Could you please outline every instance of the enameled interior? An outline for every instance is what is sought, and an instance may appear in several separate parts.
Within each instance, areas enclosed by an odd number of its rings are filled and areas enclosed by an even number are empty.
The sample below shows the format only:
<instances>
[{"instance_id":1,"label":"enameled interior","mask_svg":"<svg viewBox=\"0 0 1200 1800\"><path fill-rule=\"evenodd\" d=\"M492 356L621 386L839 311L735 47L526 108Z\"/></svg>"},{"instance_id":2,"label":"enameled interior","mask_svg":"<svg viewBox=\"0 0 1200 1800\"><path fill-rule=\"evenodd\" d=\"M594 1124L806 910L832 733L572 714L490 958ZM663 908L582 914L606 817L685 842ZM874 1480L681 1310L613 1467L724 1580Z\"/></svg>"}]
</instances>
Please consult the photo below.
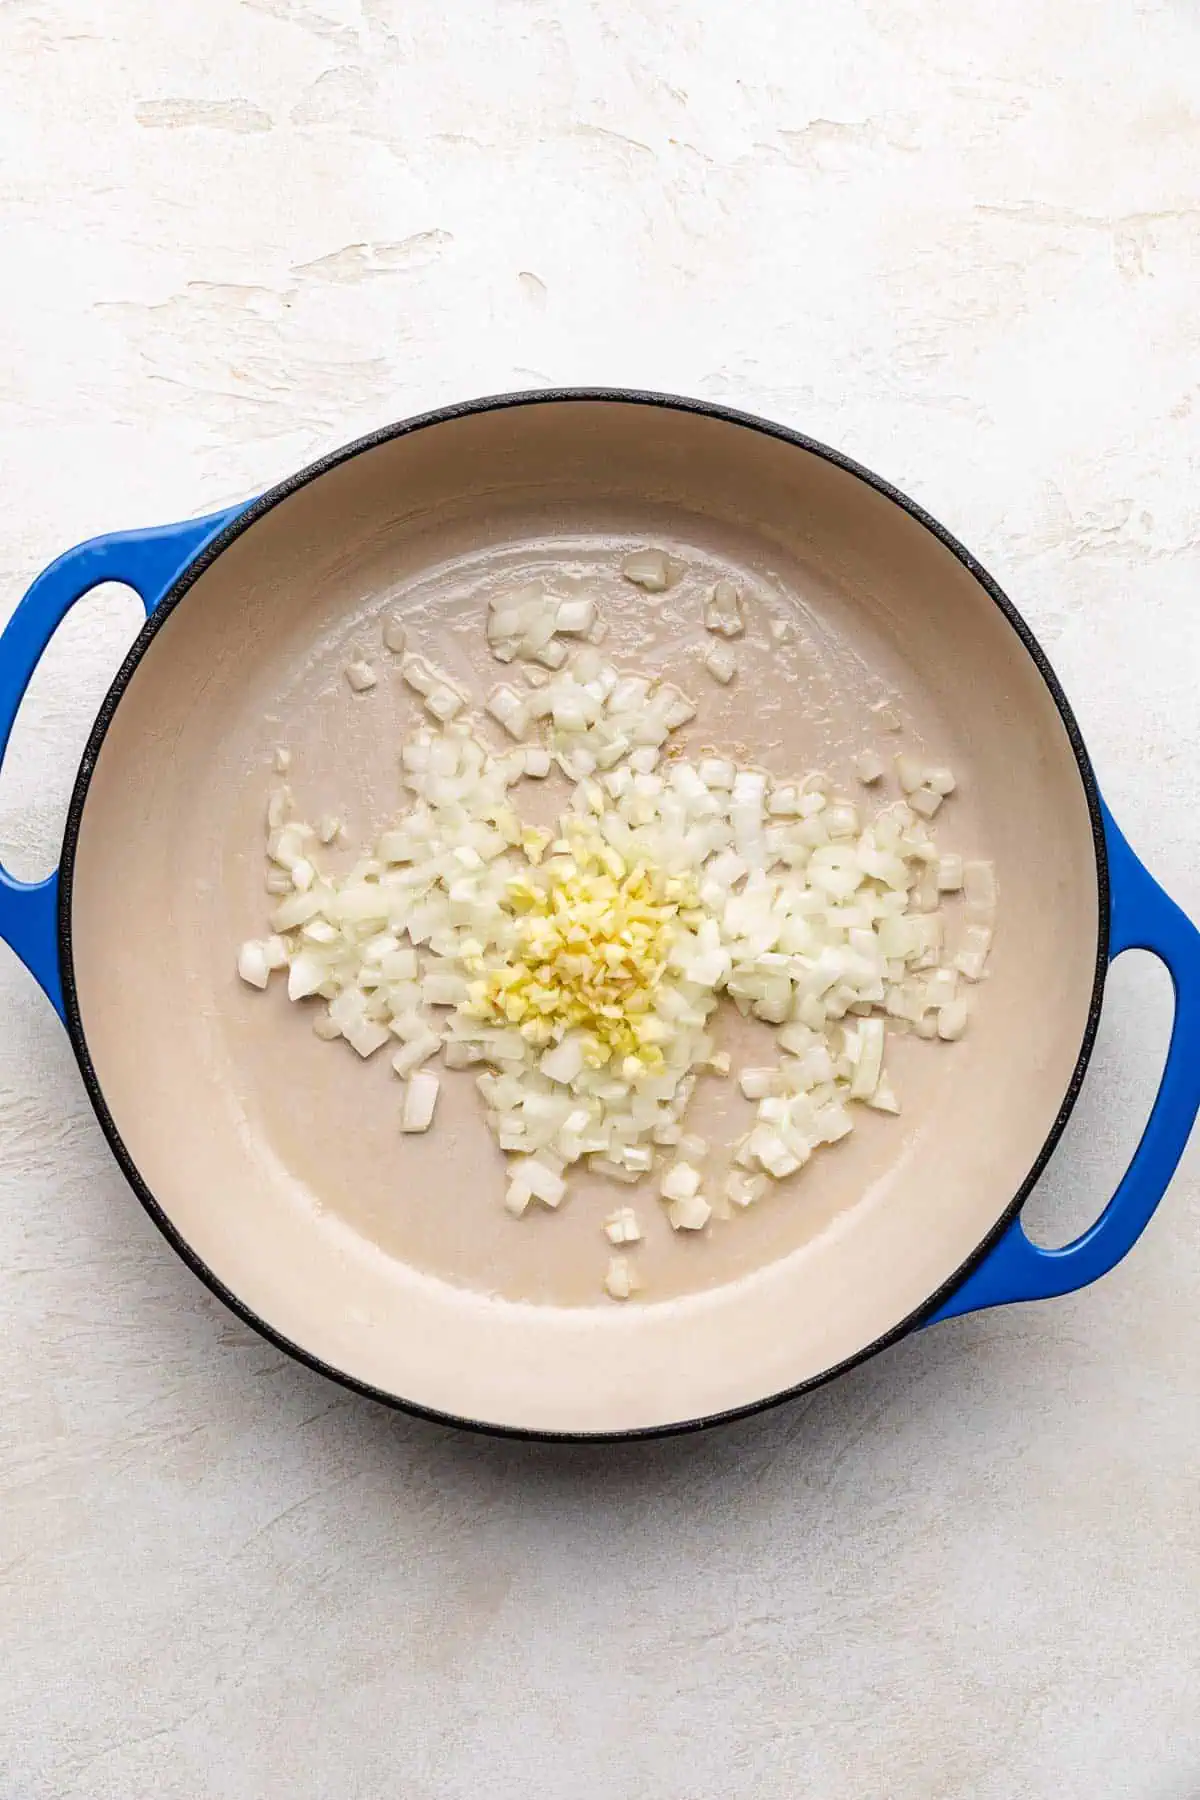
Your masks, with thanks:
<instances>
[{"instance_id":1,"label":"enameled interior","mask_svg":"<svg viewBox=\"0 0 1200 1800\"><path fill-rule=\"evenodd\" d=\"M1097 927L1096 863L1082 781L1054 701L1010 624L959 561L899 507L818 456L731 422L626 402L534 403L440 423L361 454L286 498L215 561L164 624L133 676L103 743L80 827L72 908L75 970L84 1031L106 1102L136 1167L177 1230L228 1289L285 1337L354 1378L445 1413L529 1429L607 1431L674 1422L736 1407L821 1374L885 1335L956 1271L1010 1203L1048 1133L1081 1048L1093 983ZM265 929L262 817L274 746L287 745L300 810L345 817L354 847L368 841L399 804L396 744L417 713L379 642L382 617L401 611L413 644L484 692L500 677L481 634L488 591L547 569L585 576L600 588L615 661L669 675L704 703L682 743L731 751L780 775L824 767L856 793L851 760L864 747L925 749L953 765L961 786L937 824L945 846L995 858L1002 900L995 947L967 1038L952 1047L897 1040L888 1049L902 1117L857 1113L858 1129L750 1213L686 1241L670 1231L652 1193L579 1178L564 1209L513 1220L501 1208L502 1171L468 1074L445 1076L436 1127L423 1139L398 1133L398 1084L383 1052L370 1063L313 1036L307 1009L245 989L233 971L237 942ZM746 591L748 623L735 684L722 690L697 665L703 588L733 570ZM632 1198L649 1236L636 1255L645 1297L622 1308L603 1297L603 1213ZM620 579L620 556L645 541L671 549L690 573L659 602ZM717 1079L702 1081L688 1123L717 1141L730 1138L752 1110ZM761 1061L768 1033L721 1013L726 1046ZM380 686L355 696L341 673L356 648L378 664ZM880 727L880 702L904 721L900 735ZM532 811L547 804L530 782L516 792Z\"/></svg>"}]
</instances>

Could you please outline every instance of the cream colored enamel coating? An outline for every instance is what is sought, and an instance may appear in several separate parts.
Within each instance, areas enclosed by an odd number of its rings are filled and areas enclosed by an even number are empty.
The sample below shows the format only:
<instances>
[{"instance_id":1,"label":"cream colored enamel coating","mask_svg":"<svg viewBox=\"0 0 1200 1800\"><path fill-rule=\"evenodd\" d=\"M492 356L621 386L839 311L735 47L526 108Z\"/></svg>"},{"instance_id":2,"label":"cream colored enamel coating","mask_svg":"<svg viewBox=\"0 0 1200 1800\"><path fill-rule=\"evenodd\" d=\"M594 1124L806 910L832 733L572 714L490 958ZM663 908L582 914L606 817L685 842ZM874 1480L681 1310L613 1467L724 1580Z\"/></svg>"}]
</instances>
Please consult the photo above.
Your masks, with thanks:
<instances>
[{"instance_id":1,"label":"cream colored enamel coating","mask_svg":"<svg viewBox=\"0 0 1200 1800\"><path fill-rule=\"evenodd\" d=\"M285 1338L356 1380L444 1413L530 1430L598 1432L662 1425L736 1408L820 1375L887 1334L957 1270L1004 1212L1050 1130L1081 1048L1096 956L1097 892L1090 824L1080 776L1052 698L1009 624L963 566L899 507L819 457L727 421L641 406L590 402L529 405L438 424L354 458L285 500L222 555L163 625L118 707L92 779L79 840L71 924L82 1022L105 1099L136 1167L181 1236L229 1290ZM995 858L1002 900L997 941L967 1037L955 1046L894 1041L888 1053L903 1116L861 1115L858 1129L749 1214L684 1242L667 1228L651 1191L578 1180L563 1211L510 1219L501 1206L502 1172L468 1075L445 1075L436 1128L420 1140L398 1134L399 1085L386 1063L315 1039L308 1010L246 989L233 973L236 943L264 928L262 818L274 745L287 745L300 810L341 814L359 844L397 807L396 744L415 714L380 640L384 619L399 610L418 648L482 691L501 677L481 642L485 597L497 583L564 569L599 583L618 661L668 673L704 703L683 744L731 749L781 775L826 767L854 793L853 758L866 747L924 749L955 767L961 787L937 823L944 845ZM747 595L737 680L721 689L699 667L705 589L731 570ZM635 1254L645 1296L621 1307L603 1297L604 1213L632 1199L648 1235ZM666 596L647 596L619 578L621 556L643 542L668 547L689 572ZM744 1104L717 1081L700 1085L688 1124L717 1140L739 1130ZM352 694L342 669L358 650L382 673L371 693ZM722 1014L723 1039L736 1055L754 1030Z\"/></svg>"}]
</instances>

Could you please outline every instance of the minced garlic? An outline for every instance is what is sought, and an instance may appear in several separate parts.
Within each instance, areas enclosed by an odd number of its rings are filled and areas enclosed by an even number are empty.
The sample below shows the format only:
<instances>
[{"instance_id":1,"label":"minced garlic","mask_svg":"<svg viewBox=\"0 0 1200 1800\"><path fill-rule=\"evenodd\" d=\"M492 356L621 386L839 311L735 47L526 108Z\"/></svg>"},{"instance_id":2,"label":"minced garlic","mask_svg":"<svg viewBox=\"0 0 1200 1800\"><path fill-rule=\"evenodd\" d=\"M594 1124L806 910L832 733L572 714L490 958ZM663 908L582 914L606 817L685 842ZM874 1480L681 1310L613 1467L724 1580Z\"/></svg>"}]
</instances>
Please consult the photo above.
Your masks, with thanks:
<instances>
[{"instance_id":1,"label":"minced garlic","mask_svg":"<svg viewBox=\"0 0 1200 1800\"><path fill-rule=\"evenodd\" d=\"M543 880L518 877L507 882L505 904L516 920L515 940L503 962L495 966L478 957L467 966L473 978L462 1011L475 1019L514 1027L538 1049L561 1041L566 1033L578 1033L583 1067L601 1068L616 1060L626 1080L661 1069L670 1025L654 1012L654 999L676 937L678 920L694 927L704 918L693 879L667 875L643 859L629 866L593 827L582 821L566 824L567 835L546 845L527 832L523 848L531 865L540 865L545 848L551 851Z\"/></svg>"}]
</instances>

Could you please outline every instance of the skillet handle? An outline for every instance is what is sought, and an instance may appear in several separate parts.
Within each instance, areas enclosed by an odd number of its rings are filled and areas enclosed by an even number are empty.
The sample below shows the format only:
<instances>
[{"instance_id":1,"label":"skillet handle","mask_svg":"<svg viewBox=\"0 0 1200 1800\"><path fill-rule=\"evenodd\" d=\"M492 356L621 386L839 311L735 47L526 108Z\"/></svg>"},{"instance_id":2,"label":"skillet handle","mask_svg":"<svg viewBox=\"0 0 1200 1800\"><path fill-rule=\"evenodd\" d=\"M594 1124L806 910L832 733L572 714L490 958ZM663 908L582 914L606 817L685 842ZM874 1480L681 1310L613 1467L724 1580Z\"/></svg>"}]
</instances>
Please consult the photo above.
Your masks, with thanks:
<instances>
[{"instance_id":1,"label":"skillet handle","mask_svg":"<svg viewBox=\"0 0 1200 1800\"><path fill-rule=\"evenodd\" d=\"M243 508L235 507L204 518L161 527L105 535L76 546L57 559L32 584L12 614L0 638L0 759L6 752L16 716L30 680L57 627L74 604L98 585L114 580L135 589L149 615L185 567ZM18 882L0 866L0 934L34 976L61 1017L64 1013L57 940L58 870L40 882Z\"/></svg>"},{"instance_id":2,"label":"skillet handle","mask_svg":"<svg viewBox=\"0 0 1200 1800\"><path fill-rule=\"evenodd\" d=\"M1140 863L1102 802L1111 886L1109 962L1129 948L1145 948L1166 965L1175 991L1175 1015L1163 1076L1146 1128L1114 1196L1095 1223L1071 1244L1055 1249L1035 1247L1016 1218L984 1260L932 1316L930 1323L991 1306L1059 1295L1087 1285L1112 1269L1131 1249L1157 1207L1181 1157L1200 1106L1200 934Z\"/></svg>"}]
</instances>

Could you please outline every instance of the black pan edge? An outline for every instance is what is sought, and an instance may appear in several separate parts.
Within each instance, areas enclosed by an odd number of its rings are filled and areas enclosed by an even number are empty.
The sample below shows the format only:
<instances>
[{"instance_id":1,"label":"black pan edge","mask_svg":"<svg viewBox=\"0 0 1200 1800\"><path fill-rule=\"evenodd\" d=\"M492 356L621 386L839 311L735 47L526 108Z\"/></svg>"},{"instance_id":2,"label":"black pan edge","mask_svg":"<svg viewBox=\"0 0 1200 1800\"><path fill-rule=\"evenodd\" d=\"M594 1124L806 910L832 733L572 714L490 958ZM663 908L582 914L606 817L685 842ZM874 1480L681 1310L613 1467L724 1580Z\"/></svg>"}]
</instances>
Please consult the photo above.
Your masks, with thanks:
<instances>
[{"instance_id":1,"label":"black pan edge","mask_svg":"<svg viewBox=\"0 0 1200 1800\"><path fill-rule=\"evenodd\" d=\"M59 950L67 1028L89 1099L115 1158L149 1217L182 1260L228 1308L269 1342L299 1362L352 1391L427 1421L492 1436L538 1442L609 1443L682 1435L748 1417L816 1389L894 1344L933 1315L985 1257L1020 1211L1055 1148L1078 1097L1095 1042L1108 963L1110 900L1108 862L1097 782L1075 716L1047 656L1017 608L972 554L918 503L854 460L798 431L722 405L648 391L595 388L563 388L506 393L447 406L380 429L326 455L249 504L180 575L145 624L116 675L92 728L74 785L64 834L58 901ZM238 537L282 501L328 471L391 440L458 418L520 406L564 403L637 404L705 415L758 432L824 458L896 504L951 552L998 607L1035 664L1059 712L1080 773L1092 826L1098 890L1097 951L1092 995L1078 1059L1056 1119L1019 1190L992 1229L953 1276L902 1322L853 1356L807 1381L733 1409L689 1420L612 1432L559 1432L528 1430L441 1413L375 1388L327 1364L277 1332L228 1290L179 1234L143 1180L108 1109L89 1052L78 1003L71 933L71 905L78 833L90 782L109 724L137 666L158 631L201 574Z\"/></svg>"}]
</instances>

